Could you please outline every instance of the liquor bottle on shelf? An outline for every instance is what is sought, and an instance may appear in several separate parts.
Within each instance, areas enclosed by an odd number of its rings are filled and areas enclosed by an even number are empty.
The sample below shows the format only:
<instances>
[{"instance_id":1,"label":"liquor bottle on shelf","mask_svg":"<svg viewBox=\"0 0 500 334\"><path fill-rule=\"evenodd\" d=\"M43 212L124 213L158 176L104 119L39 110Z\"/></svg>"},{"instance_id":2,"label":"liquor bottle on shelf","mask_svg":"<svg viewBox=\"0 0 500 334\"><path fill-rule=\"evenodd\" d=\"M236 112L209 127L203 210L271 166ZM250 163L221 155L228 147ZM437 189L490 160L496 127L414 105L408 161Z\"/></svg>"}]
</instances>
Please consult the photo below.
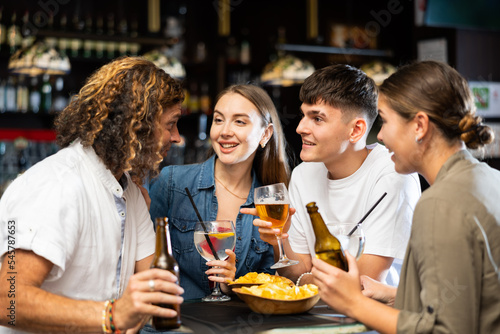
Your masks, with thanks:
<instances>
[{"instance_id":1,"label":"liquor bottle on shelf","mask_svg":"<svg viewBox=\"0 0 500 334\"><path fill-rule=\"evenodd\" d=\"M9 76L6 83L5 90L5 110L8 112L15 112L17 108L16 85L15 80L13 76Z\"/></svg>"},{"instance_id":2,"label":"liquor bottle on shelf","mask_svg":"<svg viewBox=\"0 0 500 334\"><path fill-rule=\"evenodd\" d=\"M22 18L22 23L21 30L22 40L21 44L23 48L30 47L28 46L32 45L35 39L34 32L32 28L34 26L30 21L29 11L27 10L26 10Z\"/></svg>"},{"instance_id":3,"label":"liquor bottle on shelf","mask_svg":"<svg viewBox=\"0 0 500 334\"><path fill-rule=\"evenodd\" d=\"M170 271L172 273L177 276L177 282L179 282L179 266L172 253L171 240L168 225L168 217L163 217L161 218L155 218L156 226L156 243L154 257L150 268L157 268ZM172 318L157 317L153 315L152 322L153 326L157 331L161 331L178 328L181 326L180 310L180 304L159 304L158 306L175 310L177 312L177 316Z\"/></svg>"},{"instance_id":4,"label":"liquor bottle on shelf","mask_svg":"<svg viewBox=\"0 0 500 334\"><path fill-rule=\"evenodd\" d=\"M68 28L67 25L67 15L66 13L62 13L60 17L59 24L59 30L63 32L66 32Z\"/></svg>"},{"instance_id":5,"label":"liquor bottle on shelf","mask_svg":"<svg viewBox=\"0 0 500 334\"><path fill-rule=\"evenodd\" d=\"M107 27L106 32L108 36L114 36L115 34L115 18L114 13L110 13L108 14L107 23ZM106 47L106 57L110 59L116 58L115 57L116 47L116 43L113 41L108 41L105 43Z\"/></svg>"},{"instance_id":6,"label":"liquor bottle on shelf","mask_svg":"<svg viewBox=\"0 0 500 334\"><path fill-rule=\"evenodd\" d=\"M22 39L20 28L17 22L17 15L15 11L14 11L11 18L11 24L9 28L7 33L8 43L10 47L10 53L12 54L18 49L21 47Z\"/></svg>"},{"instance_id":7,"label":"liquor bottle on shelf","mask_svg":"<svg viewBox=\"0 0 500 334\"><path fill-rule=\"evenodd\" d=\"M60 77L57 77L55 81L54 88L55 92L54 93L52 110L56 113L60 112L61 111L68 105L69 101L68 97L67 96L64 92L64 81L63 77L59 76Z\"/></svg>"},{"instance_id":8,"label":"liquor bottle on shelf","mask_svg":"<svg viewBox=\"0 0 500 334\"><path fill-rule=\"evenodd\" d=\"M184 58L185 40L183 36L185 30L180 19L174 16L170 16L166 18L165 27L163 33L165 39L165 43L169 46L169 54L181 61Z\"/></svg>"},{"instance_id":9,"label":"liquor bottle on shelf","mask_svg":"<svg viewBox=\"0 0 500 334\"><path fill-rule=\"evenodd\" d=\"M207 153L211 146L210 142L207 136L207 128L208 116L204 113L200 113L198 117L198 135L194 142L195 156L195 162L201 162L205 160Z\"/></svg>"},{"instance_id":10,"label":"liquor bottle on shelf","mask_svg":"<svg viewBox=\"0 0 500 334\"><path fill-rule=\"evenodd\" d=\"M0 6L0 50L2 49L7 40L7 29L4 23L3 18L3 6Z\"/></svg>"},{"instance_id":11,"label":"liquor bottle on shelf","mask_svg":"<svg viewBox=\"0 0 500 334\"><path fill-rule=\"evenodd\" d=\"M60 37L58 41L58 47L59 51L63 56L68 55L69 44L70 44L68 39L64 37ZM66 13L62 13L60 18L59 25L59 29L62 33L67 31L67 17Z\"/></svg>"},{"instance_id":12,"label":"liquor bottle on shelf","mask_svg":"<svg viewBox=\"0 0 500 334\"><path fill-rule=\"evenodd\" d=\"M316 240L315 241L315 252L317 258L322 260L345 271L348 271L348 263L341 245L340 241L333 235L329 231L319 212L315 202L311 202L306 205L307 210L311 220Z\"/></svg>"},{"instance_id":13,"label":"liquor bottle on shelf","mask_svg":"<svg viewBox=\"0 0 500 334\"><path fill-rule=\"evenodd\" d=\"M190 114L196 114L200 112L200 101L199 97L198 86L196 82L192 82L190 86L190 94L189 96L188 107Z\"/></svg>"},{"instance_id":14,"label":"liquor bottle on shelf","mask_svg":"<svg viewBox=\"0 0 500 334\"><path fill-rule=\"evenodd\" d=\"M230 36L227 38L226 51L226 62L229 64L235 64L239 63L240 57L240 53L239 46L238 46L236 38L234 36Z\"/></svg>"},{"instance_id":15,"label":"liquor bottle on shelf","mask_svg":"<svg viewBox=\"0 0 500 334\"><path fill-rule=\"evenodd\" d=\"M207 55L206 45L203 41L199 41L196 46L196 50L194 62L197 63L201 63L205 62Z\"/></svg>"},{"instance_id":16,"label":"liquor bottle on shelf","mask_svg":"<svg viewBox=\"0 0 500 334\"><path fill-rule=\"evenodd\" d=\"M85 24L84 29L85 34L89 34L89 35L94 33L94 24L92 16L90 13L87 13L85 20Z\"/></svg>"},{"instance_id":17,"label":"liquor bottle on shelf","mask_svg":"<svg viewBox=\"0 0 500 334\"><path fill-rule=\"evenodd\" d=\"M248 65L250 63L251 59L251 52L249 40L249 31L247 28L243 28L245 29L242 29L242 39L240 49L240 63L244 65Z\"/></svg>"},{"instance_id":18,"label":"liquor bottle on shelf","mask_svg":"<svg viewBox=\"0 0 500 334\"><path fill-rule=\"evenodd\" d=\"M20 75L18 79L18 83L16 89L17 90L16 95L16 111L22 113L26 113L28 110L28 102L29 100L28 89L25 82L25 78L24 75Z\"/></svg>"},{"instance_id":19,"label":"liquor bottle on shelf","mask_svg":"<svg viewBox=\"0 0 500 334\"><path fill-rule=\"evenodd\" d=\"M77 10L74 12L72 20L72 31L78 34L70 40L71 56L73 57L77 57L81 55L83 47L83 40L77 37L76 36L81 36L83 35L84 25L84 21L80 19L79 10L79 0L77 3Z\"/></svg>"},{"instance_id":20,"label":"liquor bottle on shelf","mask_svg":"<svg viewBox=\"0 0 500 334\"><path fill-rule=\"evenodd\" d=\"M129 48L129 44L126 40L129 34L128 29L129 29L127 20L125 16L122 16L119 21L118 26L118 33L121 38L122 36L122 40L118 43L118 51L120 56L127 55Z\"/></svg>"},{"instance_id":21,"label":"liquor bottle on shelf","mask_svg":"<svg viewBox=\"0 0 500 334\"><path fill-rule=\"evenodd\" d=\"M200 109L202 113L206 115L210 115L212 114L211 101L209 93L209 87L208 83L204 82L201 87L200 105Z\"/></svg>"},{"instance_id":22,"label":"liquor bottle on shelf","mask_svg":"<svg viewBox=\"0 0 500 334\"><path fill-rule=\"evenodd\" d=\"M6 83L5 85L5 80L0 80L0 113L4 113L6 111L5 104L5 89Z\"/></svg>"},{"instance_id":23,"label":"liquor bottle on shelf","mask_svg":"<svg viewBox=\"0 0 500 334\"><path fill-rule=\"evenodd\" d=\"M54 15L51 11L48 16L47 25L47 30L49 31L53 31L54 29ZM38 26L42 26L44 24L40 22L39 21ZM40 16L39 16L40 18L42 17Z\"/></svg>"},{"instance_id":24,"label":"liquor bottle on shelf","mask_svg":"<svg viewBox=\"0 0 500 334\"><path fill-rule=\"evenodd\" d=\"M135 38L139 37L138 36L138 22L136 17L133 17L131 21L130 33L130 37Z\"/></svg>"},{"instance_id":25,"label":"liquor bottle on shelf","mask_svg":"<svg viewBox=\"0 0 500 334\"><path fill-rule=\"evenodd\" d=\"M41 94L37 76L31 78L29 93L29 111L33 113L38 113L40 110L41 98Z\"/></svg>"},{"instance_id":26,"label":"liquor bottle on shelf","mask_svg":"<svg viewBox=\"0 0 500 334\"><path fill-rule=\"evenodd\" d=\"M96 41L93 39L85 38L83 44L83 57L85 58L89 58L94 56L95 52ZM93 32L94 27L93 26L93 20L91 15L87 14L85 21L85 25L84 32L87 35L91 35Z\"/></svg>"},{"instance_id":27,"label":"liquor bottle on shelf","mask_svg":"<svg viewBox=\"0 0 500 334\"><path fill-rule=\"evenodd\" d=\"M107 35L112 36L116 35L115 34L115 18L114 13L109 13L108 16L106 24L106 31Z\"/></svg>"},{"instance_id":28,"label":"liquor bottle on shelf","mask_svg":"<svg viewBox=\"0 0 500 334\"><path fill-rule=\"evenodd\" d=\"M48 74L44 74L43 77L43 81L41 87L41 98L40 111L43 113L48 113L51 111L52 105L52 86L50 82L50 77Z\"/></svg>"},{"instance_id":29,"label":"liquor bottle on shelf","mask_svg":"<svg viewBox=\"0 0 500 334\"><path fill-rule=\"evenodd\" d=\"M182 115L186 115L190 114L189 105L190 96L189 92L190 91L185 88L184 89L184 97L185 97L182 103L181 104L181 111Z\"/></svg>"},{"instance_id":30,"label":"liquor bottle on shelf","mask_svg":"<svg viewBox=\"0 0 500 334\"><path fill-rule=\"evenodd\" d=\"M96 23L96 28L95 33L98 35L103 35L104 33L104 20L102 14L100 14L97 16Z\"/></svg>"},{"instance_id":31,"label":"liquor bottle on shelf","mask_svg":"<svg viewBox=\"0 0 500 334\"><path fill-rule=\"evenodd\" d=\"M127 20L125 16L122 16L119 21L118 27L118 31L119 35L123 36L127 36L128 34L128 24Z\"/></svg>"},{"instance_id":32,"label":"liquor bottle on shelf","mask_svg":"<svg viewBox=\"0 0 500 334\"><path fill-rule=\"evenodd\" d=\"M98 58L103 58L104 56L105 46L106 48L105 42L102 40L97 40L95 43L95 56ZM100 13L96 19L95 32L99 36L104 34L104 22L103 17Z\"/></svg>"}]
</instances>

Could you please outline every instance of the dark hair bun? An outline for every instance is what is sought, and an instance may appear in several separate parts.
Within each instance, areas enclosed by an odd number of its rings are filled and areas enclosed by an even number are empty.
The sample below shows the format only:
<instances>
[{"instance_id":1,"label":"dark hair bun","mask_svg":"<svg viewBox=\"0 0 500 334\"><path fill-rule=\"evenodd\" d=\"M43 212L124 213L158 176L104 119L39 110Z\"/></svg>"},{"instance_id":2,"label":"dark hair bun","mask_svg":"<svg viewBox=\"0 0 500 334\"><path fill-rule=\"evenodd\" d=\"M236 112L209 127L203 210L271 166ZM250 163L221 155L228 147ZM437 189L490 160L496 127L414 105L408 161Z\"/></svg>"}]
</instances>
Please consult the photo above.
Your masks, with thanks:
<instances>
[{"instance_id":1,"label":"dark hair bun","mask_svg":"<svg viewBox=\"0 0 500 334\"><path fill-rule=\"evenodd\" d=\"M483 123L480 117L470 114L466 114L462 119L459 124L459 128L461 132L461 140L465 143L468 148L475 149L481 148L483 146L492 142L494 138L494 134L491 128Z\"/></svg>"}]
</instances>

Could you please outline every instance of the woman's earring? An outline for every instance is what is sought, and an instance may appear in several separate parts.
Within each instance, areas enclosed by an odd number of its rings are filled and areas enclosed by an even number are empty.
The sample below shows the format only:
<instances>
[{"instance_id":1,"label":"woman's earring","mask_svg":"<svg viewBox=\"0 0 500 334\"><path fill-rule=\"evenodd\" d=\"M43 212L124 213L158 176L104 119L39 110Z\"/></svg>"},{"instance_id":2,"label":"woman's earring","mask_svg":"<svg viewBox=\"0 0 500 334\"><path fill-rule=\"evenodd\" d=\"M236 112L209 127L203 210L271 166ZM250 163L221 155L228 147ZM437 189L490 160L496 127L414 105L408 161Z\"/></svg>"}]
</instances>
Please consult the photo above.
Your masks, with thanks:
<instances>
[{"instance_id":1,"label":"woman's earring","mask_svg":"<svg viewBox=\"0 0 500 334\"><path fill-rule=\"evenodd\" d=\"M266 145L266 143L261 143L262 150L263 149L264 149Z\"/></svg>"},{"instance_id":2,"label":"woman's earring","mask_svg":"<svg viewBox=\"0 0 500 334\"><path fill-rule=\"evenodd\" d=\"M415 141L417 144L421 144L423 140L422 139L421 137L420 140L417 136L415 139Z\"/></svg>"}]
</instances>

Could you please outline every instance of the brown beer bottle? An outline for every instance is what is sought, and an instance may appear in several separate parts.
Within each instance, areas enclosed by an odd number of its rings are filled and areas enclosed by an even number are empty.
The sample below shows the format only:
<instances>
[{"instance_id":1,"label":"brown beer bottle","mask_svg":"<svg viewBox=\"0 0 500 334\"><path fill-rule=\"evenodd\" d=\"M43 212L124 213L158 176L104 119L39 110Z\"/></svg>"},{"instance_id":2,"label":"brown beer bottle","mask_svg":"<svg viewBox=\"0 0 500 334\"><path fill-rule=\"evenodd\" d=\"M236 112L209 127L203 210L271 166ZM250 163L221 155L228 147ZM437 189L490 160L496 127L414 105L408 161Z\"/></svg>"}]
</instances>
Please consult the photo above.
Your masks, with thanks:
<instances>
[{"instance_id":1,"label":"brown beer bottle","mask_svg":"<svg viewBox=\"0 0 500 334\"><path fill-rule=\"evenodd\" d=\"M163 217L161 218L156 218L156 244L155 253L151 268L158 268L170 271L172 273L177 276L177 282L179 282L179 267L177 262L173 256L172 251L168 226L168 217ZM177 316L173 318L168 318L153 316L152 319L152 325L157 331L161 331L170 329L179 328L181 325L180 308L180 304L155 304L158 306L175 310L177 312Z\"/></svg>"},{"instance_id":2,"label":"brown beer bottle","mask_svg":"<svg viewBox=\"0 0 500 334\"><path fill-rule=\"evenodd\" d=\"M340 242L335 236L330 233L319 212L315 202L311 202L306 205L307 210L310 217L316 238L315 243L315 249L316 257L338 268L348 271L348 263Z\"/></svg>"}]
</instances>

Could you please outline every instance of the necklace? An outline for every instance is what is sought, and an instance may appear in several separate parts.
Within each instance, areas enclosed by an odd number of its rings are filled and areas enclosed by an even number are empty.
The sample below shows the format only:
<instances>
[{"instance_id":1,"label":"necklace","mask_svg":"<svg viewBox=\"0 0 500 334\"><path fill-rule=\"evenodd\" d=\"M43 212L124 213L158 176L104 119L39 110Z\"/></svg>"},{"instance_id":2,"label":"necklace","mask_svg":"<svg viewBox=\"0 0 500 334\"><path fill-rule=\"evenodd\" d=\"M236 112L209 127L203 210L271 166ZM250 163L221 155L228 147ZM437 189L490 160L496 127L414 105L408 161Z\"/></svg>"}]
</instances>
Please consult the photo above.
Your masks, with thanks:
<instances>
[{"instance_id":1,"label":"necklace","mask_svg":"<svg viewBox=\"0 0 500 334\"><path fill-rule=\"evenodd\" d=\"M214 173L214 176L215 180L219 182L229 193L236 197L240 199L245 200L248 198L246 197L241 197L237 195L227 188L215 175Z\"/></svg>"}]
</instances>

